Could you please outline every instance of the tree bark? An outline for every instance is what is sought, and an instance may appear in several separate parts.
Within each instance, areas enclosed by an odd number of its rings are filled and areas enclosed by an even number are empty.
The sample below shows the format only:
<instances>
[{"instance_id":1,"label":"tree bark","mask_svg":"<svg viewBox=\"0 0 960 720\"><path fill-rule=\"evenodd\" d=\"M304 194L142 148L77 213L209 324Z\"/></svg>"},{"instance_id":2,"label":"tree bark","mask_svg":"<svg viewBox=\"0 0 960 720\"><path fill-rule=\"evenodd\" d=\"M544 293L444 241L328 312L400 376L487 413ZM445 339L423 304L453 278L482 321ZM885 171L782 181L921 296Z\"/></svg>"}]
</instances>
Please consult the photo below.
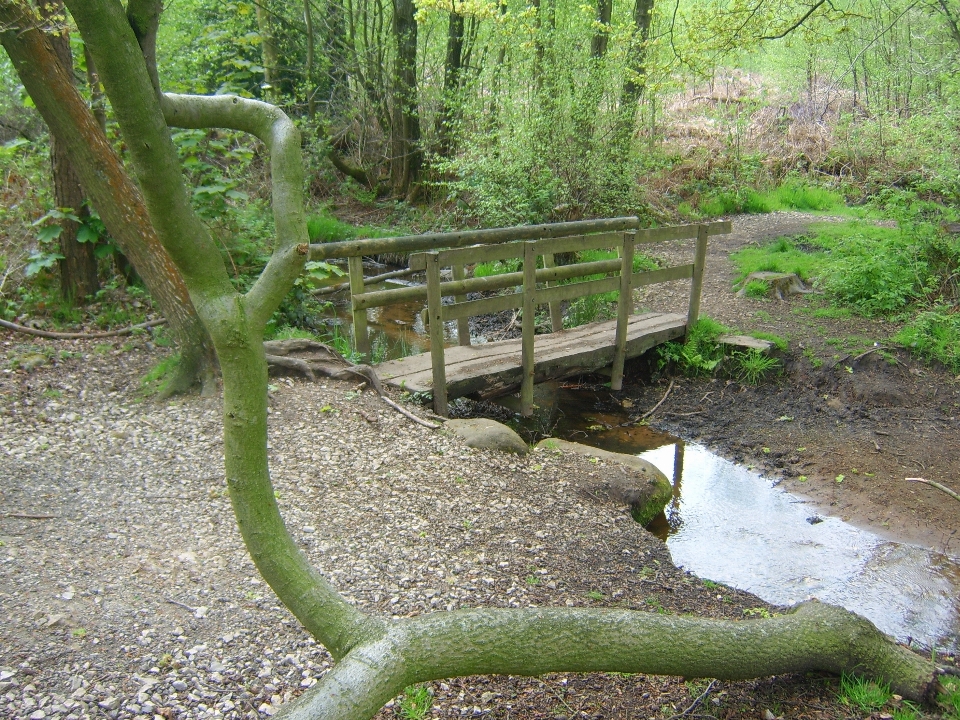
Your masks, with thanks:
<instances>
[{"instance_id":1,"label":"tree bark","mask_svg":"<svg viewBox=\"0 0 960 720\"><path fill-rule=\"evenodd\" d=\"M638 611L557 608L507 609L480 609L433 613L412 619L391 622L380 634L357 646L314 687L275 716L283 720L355 720L372 717L383 704L411 684L448 677L481 674L535 676L551 672L621 672L732 680L795 672L851 672L888 682L892 691L912 700L930 701L938 686L932 662L892 642L867 620L839 607L810 601L783 615L761 620L729 621L662 615Z\"/></svg>"},{"instance_id":2,"label":"tree bark","mask_svg":"<svg viewBox=\"0 0 960 720\"><path fill-rule=\"evenodd\" d=\"M423 156L420 145L421 135L416 72L418 28L413 0L393 0L394 15L393 24L397 53L394 71L394 104L392 176L394 191L399 195L410 196L419 180Z\"/></svg>"},{"instance_id":3,"label":"tree bark","mask_svg":"<svg viewBox=\"0 0 960 720\"><path fill-rule=\"evenodd\" d=\"M64 257L59 262L61 296L68 301L82 304L99 290L98 268L93 243L78 243L79 222L63 217L60 221L62 230L59 238L60 254ZM67 209L82 219L89 216L89 210L84 204L85 197L65 146L51 129L50 144L50 155L55 201L58 208ZM49 34L50 41L56 55L69 77L73 78L73 59L63 3L56 1L39 4L38 8L41 16L52 30Z\"/></svg>"},{"instance_id":4,"label":"tree bark","mask_svg":"<svg viewBox=\"0 0 960 720\"><path fill-rule=\"evenodd\" d=\"M444 72L443 93L440 110L437 121L438 151L442 157L448 157L452 149L452 135L459 105L459 93L463 63L464 31L464 16L454 9L449 16Z\"/></svg>"},{"instance_id":5,"label":"tree bark","mask_svg":"<svg viewBox=\"0 0 960 720\"><path fill-rule=\"evenodd\" d=\"M632 138L638 103L642 96L646 85L648 44L655 4L655 0L635 0L633 21L635 26L632 42L633 47L628 59L627 76L621 95L619 111L617 120L616 141L619 147L626 151Z\"/></svg>"},{"instance_id":6,"label":"tree bark","mask_svg":"<svg viewBox=\"0 0 960 720\"><path fill-rule=\"evenodd\" d=\"M168 383L165 393L183 391L200 378L208 387L215 375L216 361L207 334L195 309L181 275L160 243L137 186L133 183L98 123L55 54L49 40L39 28L37 15L27 6L13 0L0 0L0 41L7 52L24 86L53 133L60 138L67 149L86 193L100 214L105 225L138 272L169 324L181 354L177 375Z\"/></svg>"},{"instance_id":7,"label":"tree bark","mask_svg":"<svg viewBox=\"0 0 960 720\"><path fill-rule=\"evenodd\" d=\"M265 96L274 100L278 99L280 94L279 79L279 56L274 35L272 18L266 4L266 0L259 0L255 3L257 20L261 42L262 61L264 69Z\"/></svg>"}]
</instances>

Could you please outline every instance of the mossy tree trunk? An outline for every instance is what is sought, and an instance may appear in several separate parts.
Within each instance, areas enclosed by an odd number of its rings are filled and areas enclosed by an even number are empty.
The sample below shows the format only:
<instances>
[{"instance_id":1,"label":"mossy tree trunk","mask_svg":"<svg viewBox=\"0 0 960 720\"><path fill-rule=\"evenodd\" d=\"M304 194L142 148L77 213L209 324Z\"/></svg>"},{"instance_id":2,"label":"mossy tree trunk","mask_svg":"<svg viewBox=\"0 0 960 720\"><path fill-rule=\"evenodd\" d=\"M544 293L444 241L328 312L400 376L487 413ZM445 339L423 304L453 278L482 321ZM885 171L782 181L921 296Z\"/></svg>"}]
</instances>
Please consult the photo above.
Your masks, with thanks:
<instances>
[{"instance_id":1,"label":"mossy tree trunk","mask_svg":"<svg viewBox=\"0 0 960 720\"><path fill-rule=\"evenodd\" d=\"M99 213L106 227L136 270L167 320L181 355L177 374L167 385L166 392L179 392L201 379L206 388L211 388L216 372L216 359L206 331L194 307L186 284L157 236L140 192L110 144L99 122L75 87L71 74L58 59L40 18L29 4L12 0L0 0L0 40L23 84L53 134L63 144L85 192Z\"/></svg>"},{"instance_id":2,"label":"mossy tree trunk","mask_svg":"<svg viewBox=\"0 0 960 720\"><path fill-rule=\"evenodd\" d=\"M336 659L335 668L301 699L281 710L288 717L356 720L373 716L384 703L412 682L469 674L503 673L529 675L553 671L623 671L734 679L813 669L856 672L886 680L904 697L921 698L935 685L932 663L891 642L867 621L839 608L811 602L782 617L738 622L664 616L642 612L559 608L481 609L434 613L411 619L393 620L367 615L348 603L309 563L283 525L270 480L267 453L267 376L262 337L264 325L303 267L308 249L302 199L303 177L298 130L280 110L264 103L232 97L160 96L154 92L144 60L119 0L66 0L97 63L123 133L157 233L181 271L215 345L222 369L226 479L239 527L255 564L279 597ZM170 125L196 128L218 126L250 132L264 141L270 153L277 235L274 254L255 285L243 295L234 290L210 234L194 214L168 129Z\"/></svg>"}]
</instances>

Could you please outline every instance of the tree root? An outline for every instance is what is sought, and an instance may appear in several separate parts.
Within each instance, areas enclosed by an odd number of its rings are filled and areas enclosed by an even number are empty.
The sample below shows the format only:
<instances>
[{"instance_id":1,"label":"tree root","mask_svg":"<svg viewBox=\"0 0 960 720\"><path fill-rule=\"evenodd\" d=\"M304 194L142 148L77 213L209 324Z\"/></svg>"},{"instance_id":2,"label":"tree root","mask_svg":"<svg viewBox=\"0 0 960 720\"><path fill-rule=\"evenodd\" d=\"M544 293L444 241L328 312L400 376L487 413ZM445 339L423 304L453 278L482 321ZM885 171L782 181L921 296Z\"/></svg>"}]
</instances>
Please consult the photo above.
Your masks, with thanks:
<instances>
[{"instance_id":1,"label":"tree root","mask_svg":"<svg viewBox=\"0 0 960 720\"><path fill-rule=\"evenodd\" d=\"M118 330L95 333L68 333L39 330L0 319L0 326L16 332L52 339L95 339L121 336L130 334L138 330L145 329L165 324L167 320L163 318L134 325Z\"/></svg>"},{"instance_id":2,"label":"tree root","mask_svg":"<svg viewBox=\"0 0 960 720\"><path fill-rule=\"evenodd\" d=\"M312 382L316 382L317 375L340 379L360 378L371 385L384 403L411 420L431 429L442 427L418 417L389 398L378 375L372 366L364 364L355 365L349 362L328 345L307 339L292 339L288 340L263 342L269 367L291 371L303 375Z\"/></svg>"}]
</instances>

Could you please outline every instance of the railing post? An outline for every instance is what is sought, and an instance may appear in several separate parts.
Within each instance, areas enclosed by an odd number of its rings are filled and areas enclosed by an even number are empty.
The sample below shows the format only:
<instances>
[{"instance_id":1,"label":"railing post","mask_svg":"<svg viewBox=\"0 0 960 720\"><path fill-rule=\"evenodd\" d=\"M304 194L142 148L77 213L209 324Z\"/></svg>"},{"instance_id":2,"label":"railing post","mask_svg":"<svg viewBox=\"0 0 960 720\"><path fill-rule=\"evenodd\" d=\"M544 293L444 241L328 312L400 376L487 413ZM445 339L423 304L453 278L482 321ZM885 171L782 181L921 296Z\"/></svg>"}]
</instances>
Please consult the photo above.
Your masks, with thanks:
<instances>
[{"instance_id":1,"label":"railing post","mask_svg":"<svg viewBox=\"0 0 960 720\"><path fill-rule=\"evenodd\" d=\"M552 332L560 332L563 328L563 321L561 307L561 303L558 301L549 303L549 309L551 320ZM552 268L556 266L555 258L553 253L544 253L544 268ZM547 282L546 285L548 288L560 284L557 282Z\"/></svg>"},{"instance_id":2,"label":"railing post","mask_svg":"<svg viewBox=\"0 0 960 720\"><path fill-rule=\"evenodd\" d=\"M524 244L523 275L523 296L522 349L521 362L522 370L521 393L521 413L525 416L532 416L533 410L535 360L534 349L534 341L536 322L535 318L536 270L536 242L527 240Z\"/></svg>"},{"instance_id":3,"label":"railing post","mask_svg":"<svg viewBox=\"0 0 960 720\"><path fill-rule=\"evenodd\" d=\"M355 349L366 361L370 360L370 345L367 327L367 312L365 308L357 308L355 297L364 292L364 281L362 256L349 256L348 265L351 299L351 309Z\"/></svg>"},{"instance_id":4,"label":"railing post","mask_svg":"<svg viewBox=\"0 0 960 720\"><path fill-rule=\"evenodd\" d=\"M700 224L698 228L698 234L697 238L688 315L687 324L687 332L697 322L699 315L701 296L705 266L709 229L707 225Z\"/></svg>"},{"instance_id":5,"label":"railing post","mask_svg":"<svg viewBox=\"0 0 960 720\"><path fill-rule=\"evenodd\" d=\"M433 391L434 411L443 418L449 415L445 371L444 348L444 327L442 317L442 299L440 285L439 253L435 251L426 254L427 297L428 304L427 309L429 320L429 327L431 347L431 359L433 379Z\"/></svg>"},{"instance_id":6,"label":"railing post","mask_svg":"<svg viewBox=\"0 0 960 720\"><path fill-rule=\"evenodd\" d=\"M469 318L466 317L457 319L458 337L458 342L460 346L471 346L471 340L469 326ZM453 279L457 281L464 280L466 275L464 265L457 263L452 266ZM455 302L459 303L467 301L467 295L459 295L455 297Z\"/></svg>"},{"instance_id":7,"label":"railing post","mask_svg":"<svg viewBox=\"0 0 960 720\"><path fill-rule=\"evenodd\" d=\"M632 279L635 238L636 233L628 231L623 233L623 237L621 249L621 268L620 287L615 342L615 349L611 377L611 389L617 391L622 389L629 319L633 309L632 292Z\"/></svg>"}]
</instances>

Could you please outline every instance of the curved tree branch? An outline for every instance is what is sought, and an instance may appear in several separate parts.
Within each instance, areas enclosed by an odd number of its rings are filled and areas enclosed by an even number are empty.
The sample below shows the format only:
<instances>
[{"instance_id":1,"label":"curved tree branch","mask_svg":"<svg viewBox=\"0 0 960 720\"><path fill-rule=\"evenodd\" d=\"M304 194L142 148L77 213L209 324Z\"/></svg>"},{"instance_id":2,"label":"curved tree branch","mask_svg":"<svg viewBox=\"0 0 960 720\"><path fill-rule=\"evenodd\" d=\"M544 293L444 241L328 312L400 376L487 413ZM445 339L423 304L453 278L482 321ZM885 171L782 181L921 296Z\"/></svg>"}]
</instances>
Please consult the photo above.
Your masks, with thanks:
<instances>
[{"instance_id":1,"label":"curved tree branch","mask_svg":"<svg viewBox=\"0 0 960 720\"><path fill-rule=\"evenodd\" d=\"M166 122L172 126L188 128L222 127L247 132L262 140L270 153L273 213L276 230L275 251L261 275L246 296L246 308L254 325L265 324L302 270L307 258L309 242L303 205L303 171L299 130L281 109L263 102L232 96L195 96L164 94L161 104Z\"/></svg>"},{"instance_id":2,"label":"curved tree branch","mask_svg":"<svg viewBox=\"0 0 960 720\"><path fill-rule=\"evenodd\" d=\"M783 673L812 671L851 672L888 681L893 691L913 700L929 700L938 687L935 665L884 636L872 623L842 608L811 601L798 606L782 616L759 620L731 621L660 615L639 611L552 608L508 609L481 609L436 613L392 624L386 635L367 645L357 647L316 686L277 715L285 720L354 720L373 716L386 701L411 683L472 674L504 674L534 676L550 672L626 672L735 680Z\"/></svg>"}]
</instances>

